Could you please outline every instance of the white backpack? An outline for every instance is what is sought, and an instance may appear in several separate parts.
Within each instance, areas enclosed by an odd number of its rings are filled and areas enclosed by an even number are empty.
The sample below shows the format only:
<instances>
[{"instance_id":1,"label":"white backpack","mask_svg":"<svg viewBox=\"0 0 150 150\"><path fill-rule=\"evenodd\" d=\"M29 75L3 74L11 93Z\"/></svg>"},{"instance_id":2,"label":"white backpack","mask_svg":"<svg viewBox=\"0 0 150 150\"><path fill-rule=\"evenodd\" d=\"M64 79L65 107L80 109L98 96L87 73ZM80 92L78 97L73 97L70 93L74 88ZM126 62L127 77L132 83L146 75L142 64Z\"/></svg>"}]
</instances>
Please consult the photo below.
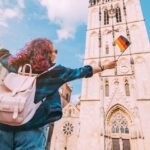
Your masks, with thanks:
<instances>
[{"instance_id":1,"label":"white backpack","mask_svg":"<svg viewBox=\"0 0 150 150\"><path fill-rule=\"evenodd\" d=\"M32 74L32 70L31 65L27 64L20 68L19 67L18 73L8 73L8 74L4 80L4 83L0 85L0 123L16 126L19 126L24 124L28 122L34 115L36 111L39 107L42 102L41 101L36 104L34 102L35 93L36 89L36 79L41 75L49 71L55 67L56 66L54 66L50 68L46 71L38 75L36 74ZM30 70L29 74L25 72L27 66L29 66Z\"/></svg>"}]
</instances>

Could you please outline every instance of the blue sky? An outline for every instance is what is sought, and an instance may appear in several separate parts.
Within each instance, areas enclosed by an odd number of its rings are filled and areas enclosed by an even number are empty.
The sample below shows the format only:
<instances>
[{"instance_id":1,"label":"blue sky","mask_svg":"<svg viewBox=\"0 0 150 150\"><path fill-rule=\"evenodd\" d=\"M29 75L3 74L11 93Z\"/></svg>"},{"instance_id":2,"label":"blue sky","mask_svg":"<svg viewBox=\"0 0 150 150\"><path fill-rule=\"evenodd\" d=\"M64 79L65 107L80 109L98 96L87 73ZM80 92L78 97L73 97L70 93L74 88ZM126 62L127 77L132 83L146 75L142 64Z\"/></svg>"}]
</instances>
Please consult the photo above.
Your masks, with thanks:
<instances>
[{"instance_id":1,"label":"blue sky","mask_svg":"<svg viewBox=\"0 0 150 150\"><path fill-rule=\"evenodd\" d=\"M58 50L59 50L57 63L73 68L82 66L83 62L82 57L83 57L85 45L86 27L87 16L88 0L54 0L0 0L0 47L4 47L10 50L14 54L23 47L25 43L35 38L40 37L45 37L51 39ZM150 15L149 11L150 1L148 0L141 0L142 8L148 32L150 38ZM81 87L81 80L77 80L70 83L73 88L73 93L75 99L79 93L80 95Z\"/></svg>"}]
</instances>

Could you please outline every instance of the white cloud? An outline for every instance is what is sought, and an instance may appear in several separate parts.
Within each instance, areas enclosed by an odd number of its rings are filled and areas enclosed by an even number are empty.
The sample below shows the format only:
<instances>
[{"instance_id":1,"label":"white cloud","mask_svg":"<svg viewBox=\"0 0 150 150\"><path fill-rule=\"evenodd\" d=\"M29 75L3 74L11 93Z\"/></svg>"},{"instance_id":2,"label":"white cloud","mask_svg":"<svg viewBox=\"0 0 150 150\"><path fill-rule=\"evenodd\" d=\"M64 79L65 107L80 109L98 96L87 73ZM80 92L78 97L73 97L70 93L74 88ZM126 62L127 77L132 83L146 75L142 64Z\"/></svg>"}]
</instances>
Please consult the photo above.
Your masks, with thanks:
<instances>
[{"instance_id":1,"label":"white cloud","mask_svg":"<svg viewBox=\"0 0 150 150\"><path fill-rule=\"evenodd\" d=\"M48 14L49 20L54 23L60 26L60 29L57 31L58 39L59 40L71 38L73 38L77 27L82 24L87 22L87 14L88 4L88 0L39 0L42 6L46 7Z\"/></svg>"},{"instance_id":2,"label":"white cloud","mask_svg":"<svg viewBox=\"0 0 150 150\"><path fill-rule=\"evenodd\" d=\"M69 29L70 28L64 29L66 28L58 30L57 29L57 34L59 38L58 41L62 39L74 38L73 37L73 35L75 31L73 31L75 30L71 28Z\"/></svg>"},{"instance_id":3,"label":"white cloud","mask_svg":"<svg viewBox=\"0 0 150 150\"><path fill-rule=\"evenodd\" d=\"M0 28L1 26L4 27L8 27L8 25L5 21L1 20L3 21L0 20Z\"/></svg>"},{"instance_id":4,"label":"white cloud","mask_svg":"<svg viewBox=\"0 0 150 150\"><path fill-rule=\"evenodd\" d=\"M24 0L16 0L12 2L11 0L4 0L0 2L0 17L1 15L0 20L0 27L8 27L8 22L10 19L17 18L21 18L22 16L22 10L25 6L24 4Z\"/></svg>"},{"instance_id":5,"label":"white cloud","mask_svg":"<svg viewBox=\"0 0 150 150\"><path fill-rule=\"evenodd\" d=\"M80 101L79 99L80 95L78 94L74 95L72 95L71 98L71 103L76 104Z\"/></svg>"},{"instance_id":6,"label":"white cloud","mask_svg":"<svg viewBox=\"0 0 150 150\"><path fill-rule=\"evenodd\" d=\"M24 0L18 0L18 7L23 8L25 8L25 5Z\"/></svg>"},{"instance_id":7,"label":"white cloud","mask_svg":"<svg viewBox=\"0 0 150 150\"><path fill-rule=\"evenodd\" d=\"M6 8L3 13L4 18L9 18L7 19L17 17L18 13L17 15L17 11L9 8Z\"/></svg>"}]
</instances>

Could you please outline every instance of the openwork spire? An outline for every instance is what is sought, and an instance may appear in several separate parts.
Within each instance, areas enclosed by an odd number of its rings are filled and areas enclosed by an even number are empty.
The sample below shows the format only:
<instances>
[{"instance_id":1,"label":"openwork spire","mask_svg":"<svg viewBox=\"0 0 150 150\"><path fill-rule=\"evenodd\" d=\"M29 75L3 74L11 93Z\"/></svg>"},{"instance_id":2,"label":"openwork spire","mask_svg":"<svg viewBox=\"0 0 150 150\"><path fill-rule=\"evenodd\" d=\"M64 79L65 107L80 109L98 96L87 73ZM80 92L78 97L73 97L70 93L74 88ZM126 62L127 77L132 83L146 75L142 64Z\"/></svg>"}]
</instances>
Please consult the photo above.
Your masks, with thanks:
<instances>
[{"instance_id":1,"label":"openwork spire","mask_svg":"<svg viewBox=\"0 0 150 150\"><path fill-rule=\"evenodd\" d=\"M91 6L93 6L99 3L101 1L99 0L89 0L90 7Z\"/></svg>"}]
</instances>

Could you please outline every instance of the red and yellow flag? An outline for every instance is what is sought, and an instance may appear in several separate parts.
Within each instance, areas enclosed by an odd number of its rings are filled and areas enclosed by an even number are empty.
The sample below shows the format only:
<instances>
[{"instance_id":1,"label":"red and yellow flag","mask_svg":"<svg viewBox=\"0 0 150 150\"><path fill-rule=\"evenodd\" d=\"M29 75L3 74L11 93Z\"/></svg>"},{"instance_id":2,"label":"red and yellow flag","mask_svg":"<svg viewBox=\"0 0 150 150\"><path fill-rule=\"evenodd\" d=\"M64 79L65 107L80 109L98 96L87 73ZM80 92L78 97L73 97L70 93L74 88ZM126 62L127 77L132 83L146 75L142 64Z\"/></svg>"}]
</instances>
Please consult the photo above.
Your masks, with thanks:
<instances>
[{"instance_id":1,"label":"red and yellow flag","mask_svg":"<svg viewBox=\"0 0 150 150\"><path fill-rule=\"evenodd\" d=\"M115 42L119 47L121 52L123 52L128 48L131 43L123 36L122 35L118 37L115 41Z\"/></svg>"}]
</instances>

